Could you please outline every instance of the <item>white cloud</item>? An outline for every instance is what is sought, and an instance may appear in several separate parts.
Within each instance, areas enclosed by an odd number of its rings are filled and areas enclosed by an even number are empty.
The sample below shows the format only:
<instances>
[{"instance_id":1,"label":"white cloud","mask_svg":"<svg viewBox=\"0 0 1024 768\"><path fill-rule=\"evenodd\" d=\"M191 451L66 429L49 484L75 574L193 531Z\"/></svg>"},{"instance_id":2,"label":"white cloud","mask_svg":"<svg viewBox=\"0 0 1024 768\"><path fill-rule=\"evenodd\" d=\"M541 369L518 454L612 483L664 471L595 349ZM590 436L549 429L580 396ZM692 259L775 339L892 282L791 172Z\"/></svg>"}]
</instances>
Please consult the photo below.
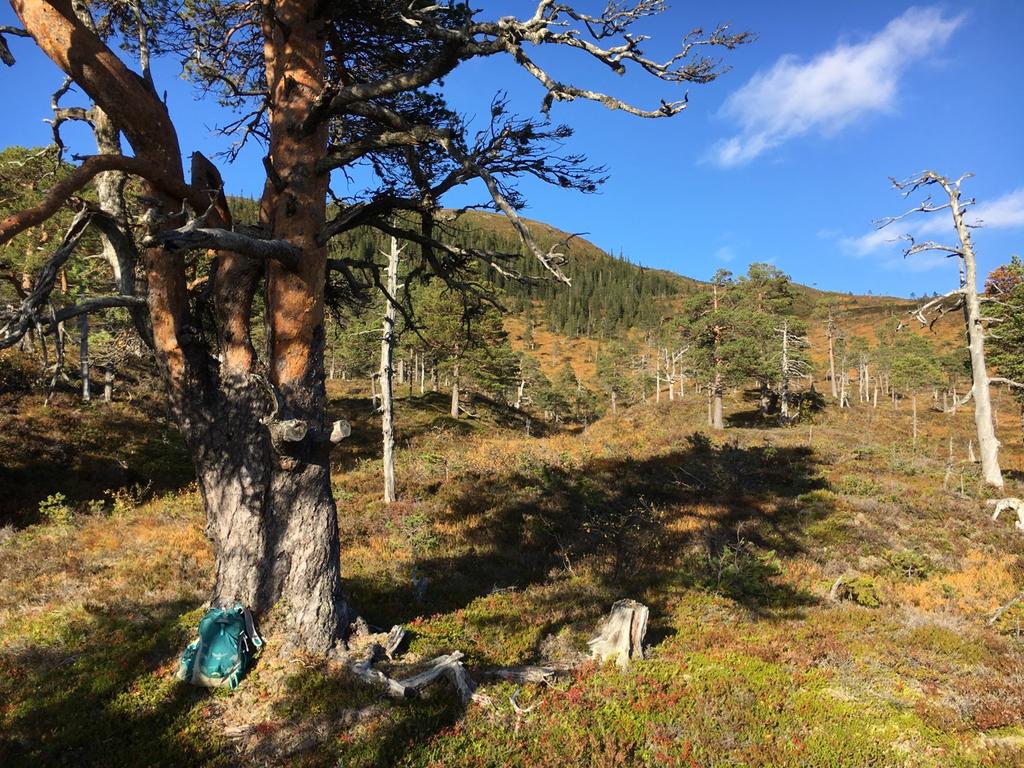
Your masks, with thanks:
<instances>
[{"instance_id":1,"label":"white cloud","mask_svg":"<svg viewBox=\"0 0 1024 768\"><path fill-rule=\"evenodd\" d=\"M736 253L733 247L726 245L720 247L714 252L713 257L720 262L725 263L729 263L736 259Z\"/></svg>"},{"instance_id":2,"label":"white cloud","mask_svg":"<svg viewBox=\"0 0 1024 768\"><path fill-rule=\"evenodd\" d=\"M880 230L875 230L859 237L844 237L839 240L840 248L847 254L862 257L881 252L895 252L907 246L906 242L899 237L907 232L919 240L924 237L951 244L955 243L956 235L948 209L929 214L916 214ZM986 229L1024 229L1024 186L993 200L968 209L965 219L969 224L978 225Z\"/></svg>"},{"instance_id":3,"label":"white cloud","mask_svg":"<svg viewBox=\"0 0 1024 768\"><path fill-rule=\"evenodd\" d=\"M1024 187L1015 190L993 201L980 204L970 212L970 218L977 220L983 227L991 229L1011 229L1024 227Z\"/></svg>"},{"instance_id":4,"label":"white cloud","mask_svg":"<svg viewBox=\"0 0 1024 768\"><path fill-rule=\"evenodd\" d=\"M990 229L1014 229L1024 227L1024 186L991 201L984 201L968 209L965 219L968 223ZM933 233L940 232L952 232L953 226L948 210L934 214L920 229L921 232Z\"/></svg>"},{"instance_id":5,"label":"white cloud","mask_svg":"<svg viewBox=\"0 0 1024 768\"><path fill-rule=\"evenodd\" d=\"M901 232L887 228L879 230L875 230L859 237L853 238L848 237L840 239L840 246L845 253L861 257L869 255L883 249L893 249Z\"/></svg>"},{"instance_id":6,"label":"white cloud","mask_svg":"<svg viewBox=\"0 0 1024 768\"><path fill-rule=\"evenodd\" d=\"M793 55L781 56L770 69L756 74L726 100L721 113L739 123L740 133L717 143L711 150L711 160L722 167L739 166L795 137L814 132L829 136L841 130L865 114L890 110L895 102L900 78L907 66L945 44L964 17L946 18L938 9L913 7L888 23L884 29L864 42L856 44L841 43L805 63Z\"/></svg>"}]
</instances>

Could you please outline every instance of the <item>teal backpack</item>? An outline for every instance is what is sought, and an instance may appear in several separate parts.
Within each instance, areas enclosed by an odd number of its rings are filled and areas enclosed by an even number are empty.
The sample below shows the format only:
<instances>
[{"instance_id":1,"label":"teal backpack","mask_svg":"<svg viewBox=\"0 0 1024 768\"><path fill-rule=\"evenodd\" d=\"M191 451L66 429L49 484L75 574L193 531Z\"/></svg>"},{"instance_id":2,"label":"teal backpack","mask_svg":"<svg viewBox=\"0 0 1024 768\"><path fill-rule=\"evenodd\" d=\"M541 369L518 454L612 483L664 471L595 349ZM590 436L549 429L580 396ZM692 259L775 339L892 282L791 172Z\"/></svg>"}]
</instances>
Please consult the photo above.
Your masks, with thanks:
<instances>
[{"instance_id":1,"label":"teal backpack","mask_svg":"<svg viewBox=\"0 0 1024 768\"><path fill-rule=\"evenodd\" d=\"M187 646L181 658L176 676L181 680L203 687L217 687L228 686L232 689L236 688L241 679L251 667L256 654L264 642L257 633L250 611L237 602L232 608L210 608L199 622L199 638Z\"/></svg>"}]
</instances>

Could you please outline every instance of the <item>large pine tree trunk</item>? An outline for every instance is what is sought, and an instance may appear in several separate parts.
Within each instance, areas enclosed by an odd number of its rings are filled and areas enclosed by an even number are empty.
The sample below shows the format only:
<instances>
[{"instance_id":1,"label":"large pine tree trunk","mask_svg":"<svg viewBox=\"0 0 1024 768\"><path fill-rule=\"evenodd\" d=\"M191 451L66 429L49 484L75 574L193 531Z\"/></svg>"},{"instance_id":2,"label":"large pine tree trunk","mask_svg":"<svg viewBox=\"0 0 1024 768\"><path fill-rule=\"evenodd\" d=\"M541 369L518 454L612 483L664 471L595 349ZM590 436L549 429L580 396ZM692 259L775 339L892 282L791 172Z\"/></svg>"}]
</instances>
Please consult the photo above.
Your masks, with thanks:
<instances>
[{"instance_id":1,"label":"large pine tree trunk","mask_svg":"<svg viewBox=\"0 0 1024 768\"><path fill-rule=\"evenodd\" d=\"M261 611L280 605L293 641L313 653L333 649L345 626L349 614L341 592L338 523L331 490L325 422L323 292L326 275L326 250L316 242L326 218L327 175L317 170L317 162L326 154L327 130L323 124L309 132L296 129L323 89L324 31L315 23L312 0L266 5L262 28L266 37L271 177L261 203L261 223L272 238L286 240L302 253L293 270L271 260L265 267L269 357L268 379L255 375L249 329L251 301L261 270L249 260L222 251L211 266L214 305L221 355L218 361L195 329L202 326L191 312L183 253L156 247L143 253L154 351L172 413L192 453L217 563L211 598L219 604L239 599ZM68 0L16 0L11 4L41 49L87 93L125 135L136 158L150 170L141 191L154 208L153 220L171 228L182 225L182 194L184 175L178 138L162 101L150 84L130 71L75 14ZM194 165L190 205L202 212L215 185L198 178Z\"/></svg>"},{"instance_id":2,"label":"large pine tree trunk","mask_svg":"<svg viewBox=\"0 0 1024 768\"><path fill-rule=\"evenodd\" d=\"M328 131L324 121L313 131L296 130L300 121L313 110L315 98L324 90L324 31L315 19L312 0L269 5L264 29L276 52L267 62L273 109L270 115L270 164L276 177L285 183L280 190L268 180L261 206L261 217L274 238L288 241L303 253L296 269L290 270L274 260L267 264L267 314L269 319L270 379L282 398L282 414L277 418L300 420L308 430L304 439L282 447L270 475L269 542L274 558L263 566L263 588L276 602L286 602L290 623L307 650L324 651L333 646L348 616L341 590L338 522L330 484L329 443L325 440L324 335L324 292L327 252L317 239L325 224L329 175L317 169L317 162L326 155Z\"/></svg>"}]
</instances>

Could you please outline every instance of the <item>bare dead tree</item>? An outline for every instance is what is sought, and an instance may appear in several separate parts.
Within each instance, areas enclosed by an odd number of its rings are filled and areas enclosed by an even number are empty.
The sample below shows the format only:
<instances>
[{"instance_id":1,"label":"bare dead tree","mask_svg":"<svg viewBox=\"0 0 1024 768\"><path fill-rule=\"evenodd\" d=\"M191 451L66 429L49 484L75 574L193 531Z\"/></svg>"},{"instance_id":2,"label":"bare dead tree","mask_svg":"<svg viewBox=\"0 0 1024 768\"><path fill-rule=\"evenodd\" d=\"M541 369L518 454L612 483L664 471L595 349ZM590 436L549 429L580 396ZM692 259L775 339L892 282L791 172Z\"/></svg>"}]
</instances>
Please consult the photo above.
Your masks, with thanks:
<instances>
[{"instance_id":1,"label":"bare dead tree","mask_svg":"<svg viewBox=\"0 0 1024 768\"><path fill-rule=\"evenodd\" d=\"M961 200L961 183L974 174L967 173L954 181L933 171L925 171L902 181L891 179L893 186L906 198L921 190L937 187L943 194L944 202L934 202L930 195L903 214L877 221L878 228L883 228L918 213L932 213L949 210L958 242L954 245L947 245L930 240L918 242L912 235L903 235L909 244L904 251L905 257L924 252L938 252L957 259L961 283L957 289L927 302L912 313L921 324L933 326L942 315L959 310L963 312L972 376L972 387L964 398L958 400L954 395L954 407L965 404L973 397L975 405L974 414L984 481L992 487L1003 488L1003 480L998 458L1000 444L995 433L989 385L998 380L990 377L986 366L984 349L987 323L981 308L983 299L979 296L977 282L977 266L970 231L982 222L967 222L966 212L975 200Z\"/></svg>"},{"instance_id":2,"label":"bare dead tree","mask_svg":"<svg viewBox=\"0 0 1024 768\"><path fill-rule=\"evenodd\" d=\"M385 254L388 260L387 271L387 287L385 293L385 306L380 355L380 370L383 454L384 500L387 505L396 500L395 472L395 460L394 456L395 444L394 420L393 379L393 363L394 349L397 342L396 323L399 285L398 280L399 259L401 252L397 238L391 237L389 250Z\"/></svg>"},{"instance_id":3,"label":"bare dead tree","mask_svg":"<svg viewBox=\"0 0 1024 768\"><path fill-rule=\"evenodd\" d=\"M826 324L826 333L828 345L829 363L829 377L832 395L834 399L838 397L838 392L836 376L834 345L836 334L836 319L834 309L830 306L828 310L828 314Z\"/></svg>"},{"instance_id":4,"label":"bare dead tree","mask_svg":"<svg viewBox=\"0 0 1024 768\"><path fill-rule=\"evenodd\" d=\"M790 383L792 379L806 377L810 372L810 364L799 354L810 345L805 336L794 333L787 318L783 322L782 328L774 329L780 338L780 365L779 369L780 419L784 424L791 420L790 404L791 400Z\"/></svg>"}]
</instances>

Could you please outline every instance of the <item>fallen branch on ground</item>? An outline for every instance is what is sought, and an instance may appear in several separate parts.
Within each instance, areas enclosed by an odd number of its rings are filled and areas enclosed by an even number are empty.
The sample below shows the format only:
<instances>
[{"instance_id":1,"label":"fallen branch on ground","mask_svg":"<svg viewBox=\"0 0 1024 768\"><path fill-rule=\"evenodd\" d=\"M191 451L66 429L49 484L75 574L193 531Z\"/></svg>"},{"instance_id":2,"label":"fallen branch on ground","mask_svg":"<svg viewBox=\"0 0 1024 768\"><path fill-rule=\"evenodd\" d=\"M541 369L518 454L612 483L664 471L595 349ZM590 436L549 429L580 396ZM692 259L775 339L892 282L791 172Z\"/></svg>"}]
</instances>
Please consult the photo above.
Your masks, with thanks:
<instances>
[{"instance_id":1,"label":"fallen branch on ground","mask_svg":"<svg viewBox=\"0 0 1024 768\"><path fill-rule=\"evenodd\" d=\"M1017 516L1015 527L1019 530L1024 531L1024 503L1021 499L1010 497L1006 497L1008 498L988 500L987 505L996 507L991 520L996 521L1001 513L1005 510L1009 510L1015 512Z\"/></svg>"},{"instance_id":2,"label":"fallen branch on ground","mask_svg":"<svg viewBox=\"0 0 1024 768\"><path fill-rule=\"evenodd\" d=\"M455 688L463 704L471 703L492 704L490 697L475 693L476 685L463 664L464 653L457 651L437 657L429 661L424 669L409 677L395 680L374 667L375 663L385 658L392 659L406 635L405 627L397 624L388 632L383 644L375 641L369 643L360 659L348 667L359 678L382 689L393 698L414 698L433 683L447 679ZM588 642L591 649L591 658L600 661L614 659L620 667L627 667L631 659L643 658L643 644L648 624L649 608L634 600L626 599L615 602L610 612L598 625L598 634ZM570 673L580 662L556 666L529 665L482 670L482 676L502 679L521 684L549 684L562 675ZM357 622L357 634L366 635L366 622Z\"/></svg>"}]
</instances>

